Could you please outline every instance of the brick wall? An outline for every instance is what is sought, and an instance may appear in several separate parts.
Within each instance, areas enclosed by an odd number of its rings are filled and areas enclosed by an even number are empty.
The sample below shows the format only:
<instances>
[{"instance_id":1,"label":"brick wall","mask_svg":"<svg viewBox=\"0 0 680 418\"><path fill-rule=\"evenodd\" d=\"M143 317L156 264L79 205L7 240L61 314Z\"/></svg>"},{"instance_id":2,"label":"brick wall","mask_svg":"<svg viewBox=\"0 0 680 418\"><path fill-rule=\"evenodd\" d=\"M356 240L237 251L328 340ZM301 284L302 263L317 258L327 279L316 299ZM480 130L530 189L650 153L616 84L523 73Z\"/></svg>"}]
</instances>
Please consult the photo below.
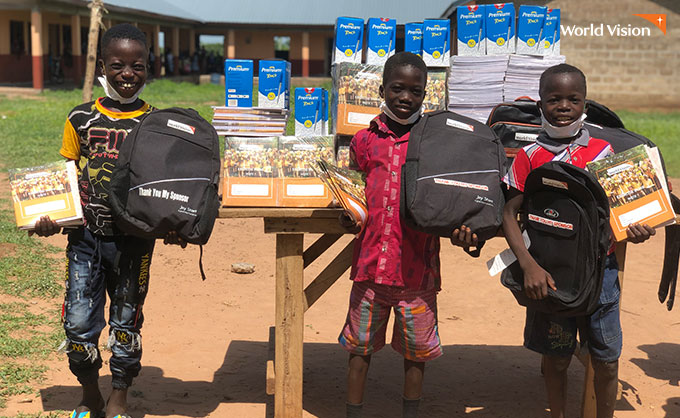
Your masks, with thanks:
<instances>
[{"instance_id":1,"label":"brick wall","mask_svg":"<svg viewBox=\"0 0 680 418\"><path fill-rule=\"evenodd\" d=\"M561 8L562 26L574 25L588 27L592 23L597 26L604 24L603 36L578 37L565 35L562 31L561 51L567 58L567 62L582 69L588 78L588 97L616 109L671 108L680 109L680 6L673 2L642 0L616 0L610 1L586 0L555 0L541 3L549 7ZM626 28L630 24L634 27L650 28L651 36L637 37L610 36L606 25L615 26L617 23ZM647 20L632 14L658 14L667 14L667 35ZM667 4L668 9L660 4Z\"/></svg>"}]
</instances>

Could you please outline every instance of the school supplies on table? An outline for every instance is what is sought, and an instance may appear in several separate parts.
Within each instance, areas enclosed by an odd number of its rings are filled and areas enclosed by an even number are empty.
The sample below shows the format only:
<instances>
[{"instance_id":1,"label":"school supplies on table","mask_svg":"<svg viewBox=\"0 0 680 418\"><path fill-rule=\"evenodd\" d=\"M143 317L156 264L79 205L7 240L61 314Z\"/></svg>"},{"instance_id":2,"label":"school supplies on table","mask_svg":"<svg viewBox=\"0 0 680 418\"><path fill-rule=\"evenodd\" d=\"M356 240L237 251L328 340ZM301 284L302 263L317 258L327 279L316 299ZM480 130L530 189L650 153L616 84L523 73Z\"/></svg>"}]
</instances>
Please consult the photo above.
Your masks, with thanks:
<instances>
[{"instance_id":1,"label":"school supplies on table","mask_svg":"<svg viewBox=\"0 0 680 418\"><path fill-rule=\"evenodd\" d=\"M61 161L36 167L9 170L9 179L16 223L20 229L31 230L35 228L35 223L43 216L47 216L61 226L83 225L83 217L78 185L78 175L75 161ZM104 176L110 176L112 168L103 167L95 173L95 177Z\"/></svg>"},{"instance_id":2,"label":"school supplies on table","mask_svg":"<svg viewBox=\"0 0 680 418\"><path fill-rule=\"evenodd\" d=\"M330 191L335 199L355 222L360 226L362 231L368 217L367 201L365 195L365 183L360 173L356 171L334 165L322 159L317 161L314 169L319 177Z\"/></svg>"},{"instance_id":3,"label":"school supplies on table","mask_svg":"<svg viewBox=\"0 0 680 418\"><path fill-rule=\"evenodd\" d=\"M212 124L219 135L230 136L273 136L284 135L289 114L287 109L275 108L232 108L228 107L214 106L213 108L214 112Z\"/></svg>"},{"instance_id":4,"label":"school supplies on table","mask_svg":"<svg viewBox=\"0 0 680 418\"><path fill-rule=\"evenodd\" d=\"M225 78L225 106L232 107L252 107L253 103L252 90L253 92L253 60L247 60L227 59L224 64Z\"/></svg>"},{"instance_id":5,"label":"school supplies on table","mask_svg":"<svg viewBox=\"0 0 680 418\"><path fill-rule=\"evenodd\" d=\"M633 223L646 223L653 227L659 227L674 223L676 215L671 204L666 180L661 163L658 148L641 145L603 159L588 163L587 168L597 179L608 196L611 213L611 226L614 237L618 242L627 238L626 229Z\"/></svg>"},{"instance_id":6,"label":"school supplies on table","mask_svg":"<svg viewBox=\"0 0 680 418\"><path fill-rule=\"evenodd\" d=\"M335 160L333 153L333 138L329 136L296 137L292 136L268 137L225 137L225 147L223 173L223 206L295 207L326 207L331 201L330 193L324 188L312 167L318 159Z\"/></svg>"},{"instance_id":7,"label":"school supplies on table","mask_svg":"<svg viewBox=\"0 0 680 418\"><path fill-rule=\"evenodd\" d=\"M291 74L291 66L290 62L283 60L259 60L259 67L258 90L258 106L268 108L289 108L289 98Z\"/></svg>"},{"instance_id":8,"label":"school supplies on table","mask_svg":"<svg viewBox=\"0 0 680 418\"><path fill-rule=\"evenodd\" d=\"M395 19L381 18L369 18L367 26L367 49L366 64L377 65L384 65L387 59L395 53L397 24Z\"/></svg>"},{"instance_id":9,"label":"school supplies on table","mask_svg":"<svg viewBox=\"0 0 680 418\"><path fill-rule=\"evenodd\" d=\"M333 50L333 55L332 64L344 62L361 63L362 57L364 22L363 18L343 17L338 17L336 21L335 30L335 46Z\"/></svg>"}]
</instances>

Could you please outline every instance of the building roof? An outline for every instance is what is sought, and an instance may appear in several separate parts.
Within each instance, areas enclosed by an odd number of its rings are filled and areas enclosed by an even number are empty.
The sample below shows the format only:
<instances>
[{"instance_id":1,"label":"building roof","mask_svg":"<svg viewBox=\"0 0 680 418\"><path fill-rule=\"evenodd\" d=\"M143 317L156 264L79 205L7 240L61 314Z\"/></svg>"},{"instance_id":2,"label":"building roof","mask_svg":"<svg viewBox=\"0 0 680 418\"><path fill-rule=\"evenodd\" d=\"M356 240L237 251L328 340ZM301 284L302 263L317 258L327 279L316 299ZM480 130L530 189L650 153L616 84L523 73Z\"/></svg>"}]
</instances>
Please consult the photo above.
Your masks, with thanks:
<instances>
[{"instance_id":1,"label":"building roof","mask_svg":"<svg viewBox=\"0 0 680 418\"><path fill-rule=\"evenodd\" d=\"M130 9L177 18L207 23L260 25L264 24L281 25L333 26L337 17L344 16L362 17L366 19L370 17L383 17L396 19L399 24L431 18L446 17L445 13L451 6L468 2L470 0L392 0L388 2L373 0L256 0L240 1L204 0L189 2L184 0L105 0L106 5Z\"/></svg>"}]
</instances>

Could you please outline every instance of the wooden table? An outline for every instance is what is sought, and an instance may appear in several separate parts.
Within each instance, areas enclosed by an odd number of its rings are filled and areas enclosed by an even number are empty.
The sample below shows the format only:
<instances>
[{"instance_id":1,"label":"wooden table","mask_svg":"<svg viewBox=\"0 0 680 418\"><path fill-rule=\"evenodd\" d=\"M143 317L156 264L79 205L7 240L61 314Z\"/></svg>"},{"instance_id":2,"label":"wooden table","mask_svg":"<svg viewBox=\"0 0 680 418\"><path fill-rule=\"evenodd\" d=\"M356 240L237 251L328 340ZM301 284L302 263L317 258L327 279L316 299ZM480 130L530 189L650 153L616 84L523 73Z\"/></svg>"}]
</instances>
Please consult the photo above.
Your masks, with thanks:
<instances>
[{"instance_id":1,"label":"wooden table","mask_svg":"<svg viewBox=\"0 0 680 418\"><path fill-rule=\"evenodd\" d=\"M264 218L264 233L276 233L276 268L275 325L273 339L270 331L270 347L274 345L274 359L267 362L267 394L274 394L274 412L276 418L302 418L304 312L317 301L351 265L354 241L347 244L339 253L305 289L303 285L304 269L334 244L347 231L339 225L338 219L342 209L272 208L221 208L219 214L220 218ZM304 233L318 233L323 234L303 252Z\"/></svg>"},{"instance_id":2,"label":"wooden table","mask_svg":"<svg viewBox=\"0 0 680 418\"><path fill-rule=\"evenodd\" d=\"M348 243L340 252L305 289L303 283L304 269L326 251L344 234L349 233L338 223L338 216L342 213L342 209L278 208L220 208L219 218L264 218L264 233L276 233L276 284L275 307L276 312L274 333L270 337L270 346L274 346L274 359L267 362L267 394L275 396L275 418L302 417L303 349L304 325L304 312L316 302L351 265L354 241ZM586 368L581 414L582 418L596 418L596 409L594 387L594 375L588 352L577 356ZM622 289L626 252L626 242L618 243L616 253L619 266L619 281ZM324 234L304 251L304 233Z\"/></svg>"}]
</instances>

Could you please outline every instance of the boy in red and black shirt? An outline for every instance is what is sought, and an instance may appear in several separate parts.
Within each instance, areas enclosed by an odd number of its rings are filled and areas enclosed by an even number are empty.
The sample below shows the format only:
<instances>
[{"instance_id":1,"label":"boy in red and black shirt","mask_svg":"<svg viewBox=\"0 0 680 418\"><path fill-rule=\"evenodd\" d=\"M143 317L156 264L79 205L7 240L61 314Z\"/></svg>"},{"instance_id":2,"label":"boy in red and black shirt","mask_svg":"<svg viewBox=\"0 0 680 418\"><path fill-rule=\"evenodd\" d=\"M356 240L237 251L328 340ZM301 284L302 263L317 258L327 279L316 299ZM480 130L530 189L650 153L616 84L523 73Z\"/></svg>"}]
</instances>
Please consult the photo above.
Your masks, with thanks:
<instances>
[{"instance_id":1,"label":"boy in red and black shirt","mask_svg":"<svg viewBox=\"0 0 680 418\"><path fill-rule=\"evenodd\" d=\"M508 244L517 257L524 274L524 285L527 296L533 299L542 299L547 296L548 288L556 290L556 285L549 272L545 271L532 257L523 243L522 235L517 219L517 214L522 204L525 181L530 171L549 161L564 161L584 169L588 162L598 160L614 153L610 144L602 139L594 138L584 129L586 85L585 75L577 68L566 64L561 64L548 69L541 75L539 91L543 129L535 144L529 145L520 150L504 180L510 188L503 214L503 229ZM618 267L612 246L607 257L604 277L597 310L586 318L567 318L528 309L524 335L526 347L543 355L544 375L552 418L563 418L565 407L566 372L576 345L576 332L578 328L581 340L587 340L595 373L595 389L598 418L612 418L613 414L618 382L618 359L621 353L622 337L619 313L620 290L618 280ZM628 229L628 240L635 243L647 240L656 231L647 225L632 224ZM577 328L577 322L585 326Z\"/></svg>"}]
</instances>

